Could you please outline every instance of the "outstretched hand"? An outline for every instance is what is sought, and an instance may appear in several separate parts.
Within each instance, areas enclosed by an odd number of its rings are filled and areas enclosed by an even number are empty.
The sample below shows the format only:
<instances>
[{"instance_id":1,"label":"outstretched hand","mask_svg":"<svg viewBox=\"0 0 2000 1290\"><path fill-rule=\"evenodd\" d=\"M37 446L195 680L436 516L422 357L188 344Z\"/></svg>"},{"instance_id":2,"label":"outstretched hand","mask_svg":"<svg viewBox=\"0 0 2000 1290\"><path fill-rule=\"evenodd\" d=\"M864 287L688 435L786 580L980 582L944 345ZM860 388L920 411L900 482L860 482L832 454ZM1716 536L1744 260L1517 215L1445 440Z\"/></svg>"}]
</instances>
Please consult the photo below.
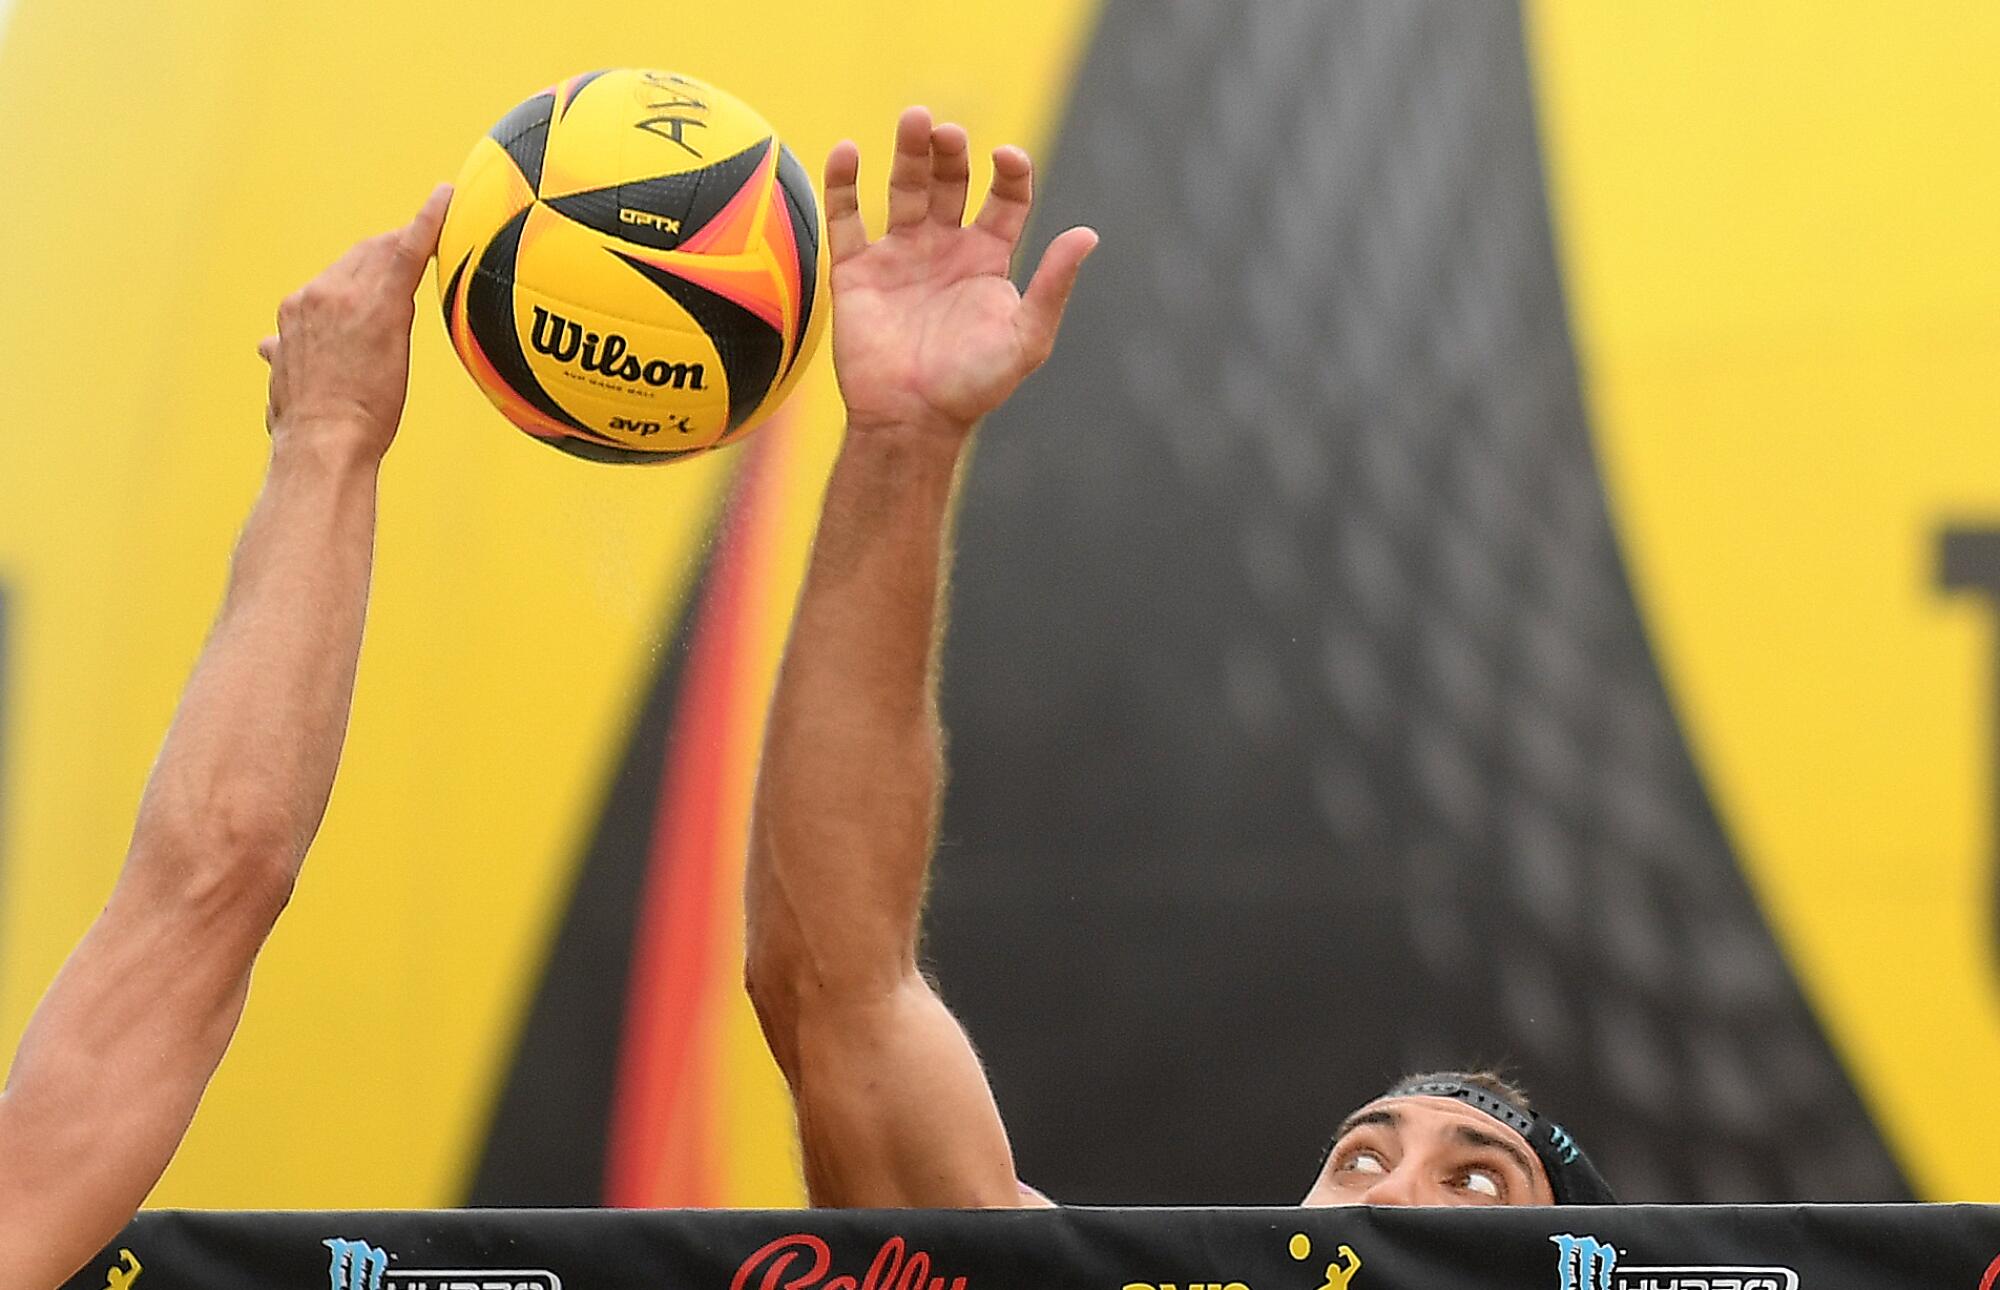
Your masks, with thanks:
<instances>
[{"instance_id":1,"label":"outstretched hand","mask_svg":"<svg viewBox=\"0 0 2000 1290\"><path fill-rule=\"evenodd\" d=\"M1053 240L1023 293L1007 277L1032 204L1032 165L1026 153L1012 146L995 149L993 184L975 221L964 225L970 171L967 132L955 124L934 125L927 109L910 107L899 120L890 177L887 233L871 244L858 209L859 150L849 141L835 146L826 163L825 188L834 308L833 339L836 368L851 427L860 432L892 426L962 437L1048 357L1080 266L1099 240L1090 228L1071 228Z\"/></svg>"},{"instance_id":2,"label":"outstretched hand","mask_svg":"<svg viewBox=\"0 0 2000 1290\"><path fill-rule=\"evenodd\" d=\"M271 366L266 419L275 443L332 437L378 458L393 440L406 399L415 292L434 253L451 194L450 186L439 186L408 225L362 241L279 305L277 334L263 339L257 351Z\"/></svg>"}]
</instances>

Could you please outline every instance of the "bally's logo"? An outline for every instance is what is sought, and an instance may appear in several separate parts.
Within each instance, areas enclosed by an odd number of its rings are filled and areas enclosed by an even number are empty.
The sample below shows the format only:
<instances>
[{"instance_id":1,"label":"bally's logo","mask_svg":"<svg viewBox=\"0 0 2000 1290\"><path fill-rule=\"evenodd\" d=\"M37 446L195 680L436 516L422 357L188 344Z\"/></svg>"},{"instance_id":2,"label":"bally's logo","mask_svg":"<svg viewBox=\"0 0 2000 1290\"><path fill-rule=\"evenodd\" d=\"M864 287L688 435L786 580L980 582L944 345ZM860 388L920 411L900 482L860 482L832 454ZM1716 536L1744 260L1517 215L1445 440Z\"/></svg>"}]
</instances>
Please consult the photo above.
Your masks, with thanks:
<instances>
[{"instance_id":1,"label":"bally's logo","mask_svg":"<svg viewBox=\"0 0 2000 1290\"><path fill-rule=\"evenodd\" d=\"M532 348L557 362L631 384L696 391L706 389L704 363L670 362L658 359L646 360L631 354L628 339L615 331L600 335L560 315L536 305L532 335Z\"/></svg>"},{"instance_id":2,"label":"bally's logo","mask_svg":"<svg viewBox=\"0 0 2000 1290\"><path fill-rule=\"evenodd\" d=\"M390 1268L391 1257L384 1249L360 1240L336 1238L323 1241L331 1254L329 1272L330 1290L561 1290L560 1278L549 1270L463 1270Z\"/></svg>"},{"instance_id":3,"label":"bally's logo","mask_svg":"<svg viewBox=\"0 0 2000 1290\"><path fill-rule=\"evenodd\" d=\"M1620 1266L1618 1250L1593 1236L1565 1234L1549 1237L1558 1250L1559 1290L1798 1290L1799 1275L1788 1267L1694 1266Z\"/></svg>"},{"instance_id":4,"label":"bally's logo","mask_svg":"<svg viewBox=\"0 0 2000 1290\"><path fill-rule=\"evenodd\" d=\"M911 1250L901 1236L888 1237L866 1269L858 1278L851 1271L834 1274L831 1251L826 1241L814 1234L796 1233L772 1240L749 1255L737 1269L729 1290L968 1290L968 1277L936 1270L929 1251Z\"/></svg>"}]
</instances>

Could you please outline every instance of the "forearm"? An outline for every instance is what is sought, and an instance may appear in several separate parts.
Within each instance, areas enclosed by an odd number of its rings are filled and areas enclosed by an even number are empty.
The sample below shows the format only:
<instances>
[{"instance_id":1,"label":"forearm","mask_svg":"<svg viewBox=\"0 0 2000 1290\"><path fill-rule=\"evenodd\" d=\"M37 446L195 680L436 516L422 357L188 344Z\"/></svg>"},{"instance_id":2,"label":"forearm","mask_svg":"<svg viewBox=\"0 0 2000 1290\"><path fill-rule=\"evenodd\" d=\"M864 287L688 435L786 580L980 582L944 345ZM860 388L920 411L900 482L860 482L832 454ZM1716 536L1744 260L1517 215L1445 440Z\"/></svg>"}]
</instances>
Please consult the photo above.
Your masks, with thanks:
<instances>
[{"instance_id":1,"label":"forearm","mask_svg":"<svg viewBox=\"0 0 2000 1290\"><path fill-rule=\"evenodd\" d=\"M240 1016L253 963L280 912L328 798L348 709L368 585L375 501L374 462L346 454L279 448L239 544L224 606L189 684L148 786L126 864L109 903L47 993L24 1035L0 1103L0 1280L50 1284L112 1235L150 1191L183 1135Z\"/></svg>"},{"instance_id":2,"label":"forearm","mask_svg":"<svg viewBox=\"0 0 2000 1290\"><path fill-rule=\"evenodd\" d=\"M1021 1200L1004 1127L972 1045L917 968L918 933L943 777L936 681L952 492L970 430L1048 356L1066 299L1096 235L1072 229L1054 242L1023 292L1006 275L1030 210L1032 164L1018 148L995 149L993 187L973 226L963 225L969 168L966 132L913 107L899 118L889 181L889 231L872 244L858 212L859 149L844 141L827 158L825 192L835 365L850 425L827 488L820 527L773 702L753 815L746 887L746 979L770 1048L793 1088L809 1190L815 1203L850 1205L1017 1205Z\"/></svg>"},{"instance_id":3,"label":"forearm","mask_svg":"<svg viewBox=\"0 0 2000 1290\"><path fill-rule=\"evenodd\" d=\"M411 223L358 244L278 307L279 332L257 346L272 370L264 407L273 447L265 484L239 541L223 607L195 668L147 786L124 867L112 896L30 1019L0 1101L0 1287L55 1286L115 1234L154 1185L183 1136L241 1013L255 959L286 901L328 801L348 716L370 582L378 464L394 438L406 395L414 290L435 249L450 190L439 187Z\"/></svg>"},{"instance_id":4,"label":"forearm","mask_svg":"<svg viewBox=\"0 0 2000 1290\"><path fill-rule=\"evenodd\" d=\"M157 897L236 865L269 865L280 884L294 879L330 796L348 715L365 615L375 522L377 458L369 452L310 441L276 446L264 486L238 543L223 607L185 691L143 799L125 879Z\"/></svg>"},{"instance_id":5,"label":"forearm","mask_svg":"<svg viewBox=\"0 0 2000 1290\"><path fill-rule=\"evenodd\" d=\"M822 521L774 700L754 811L746 897L748 980L771 1050L794 1089L808 1191L817 1205L1009 1206L1020 1203L1011 1154L991 1091L962 1031L917 969L916 946L942 776L942 736L936 712L936 668L951 496L963 438L850 429L829 481Z\"/></svg>"},{"instance_id":6,"label":"forearm","mask_svg":"<svg viewBox=\"0 0 2000 1290\"><path fill-rule=\"evenodd\" d=\"M791 988L863 995L878 994L915 970L915 949L942 774L935 678L951 496L963 441L897 430L850 430L830 477L819 531L774 697L754 812L748 898L751 969L781 967Z\"/></svg>"}]
</instances>

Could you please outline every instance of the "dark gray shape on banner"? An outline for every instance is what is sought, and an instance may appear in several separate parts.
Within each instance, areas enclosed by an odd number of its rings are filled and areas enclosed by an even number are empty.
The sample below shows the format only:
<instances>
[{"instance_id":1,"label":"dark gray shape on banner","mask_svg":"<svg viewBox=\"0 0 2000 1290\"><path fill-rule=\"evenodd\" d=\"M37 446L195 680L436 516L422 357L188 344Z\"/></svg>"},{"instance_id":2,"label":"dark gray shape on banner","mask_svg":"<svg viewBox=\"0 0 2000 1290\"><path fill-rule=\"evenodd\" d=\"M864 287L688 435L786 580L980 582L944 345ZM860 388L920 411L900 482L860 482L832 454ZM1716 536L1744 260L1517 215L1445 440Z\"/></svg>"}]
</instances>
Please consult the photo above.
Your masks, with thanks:
<instances>
[{"instance_id":1,"label":"dark gray shape on banner","mask_svg":"<svg viewBox=\"0 0 2000 1290\"><path fill-rule=\"evenodd\" d=\"M1220 5L1208 0L1111 0L1079 80L1029 248L1075 222L1103 231L1052 362L982 432L965 499L944 700L954 768L927 943L930 963L988 1063L1026 1180L1069 1202L1281 1204L1304 1194L1339 1118L1403 1072L1505 1063L1589 1149L1627 1200L1905 1199L1909 1193L1762 921L1677 726L1620 561L1581 399L1553 244L1518 9L1448 0Z\"/></svg>"}]
</instances>

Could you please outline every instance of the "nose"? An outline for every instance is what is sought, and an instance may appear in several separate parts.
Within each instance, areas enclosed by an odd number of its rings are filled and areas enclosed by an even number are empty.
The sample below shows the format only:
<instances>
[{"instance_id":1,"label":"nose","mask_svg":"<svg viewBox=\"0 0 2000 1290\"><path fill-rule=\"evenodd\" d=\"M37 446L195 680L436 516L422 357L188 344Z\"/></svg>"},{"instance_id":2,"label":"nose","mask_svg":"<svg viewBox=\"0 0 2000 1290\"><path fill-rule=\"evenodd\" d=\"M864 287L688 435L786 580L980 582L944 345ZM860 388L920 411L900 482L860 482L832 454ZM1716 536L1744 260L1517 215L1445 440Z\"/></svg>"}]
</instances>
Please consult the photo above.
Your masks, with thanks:
<instances>
[{"instance_id":1,"label":"nose","mask_svg":"<svg viewBox=\"0 0 2000 1290\"><path fill-rule=\"evenodd\" d=\"M1419 1172L1409 1167L1407 1162L1383 1176L1364 1192L1361 1203L1372 1205L1416 1206L1430 1203L1423 1193Z\"/></svg>"}]
</instances>

